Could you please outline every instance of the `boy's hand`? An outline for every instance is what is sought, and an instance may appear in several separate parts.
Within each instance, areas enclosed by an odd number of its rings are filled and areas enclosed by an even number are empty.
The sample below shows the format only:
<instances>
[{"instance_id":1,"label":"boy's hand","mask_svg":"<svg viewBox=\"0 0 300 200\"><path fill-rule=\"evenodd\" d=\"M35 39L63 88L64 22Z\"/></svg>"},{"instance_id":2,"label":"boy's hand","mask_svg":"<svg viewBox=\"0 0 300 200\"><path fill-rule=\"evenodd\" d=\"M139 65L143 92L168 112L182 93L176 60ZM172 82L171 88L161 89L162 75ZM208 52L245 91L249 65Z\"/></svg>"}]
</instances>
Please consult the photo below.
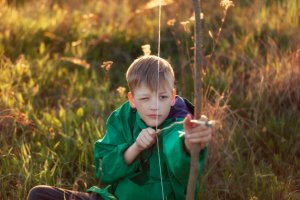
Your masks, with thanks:
<instances>
[{"instance_id":1,"label":"boy's hand","mask_svg":"<svg viewBox=\"0 0 300 200\"><path fill-rule=\"evenodd\" d=\"M157 134L155 130L149 127L150 128L143 129L137 138L135 144L139 151L142 151L149 148L154 144L156 143L156 138Z\"/></svg>"},{"instance_id":2,"label":"boy's hand","mask_svg":"<svg viewBox=\"0 0 300 200\"><path fill-rule=\"evenodd\" d=\"M197 144L201 145L201 149L203 149L204 148L206 144L210 142L212 138L212 128L205 125L200 125L193 123L190 122L191 118L192 119L190 115L187 115L185 119L184 120L185 140L185 146L186 148L190 153L192 144ZM207 118L200 118L202 119L200 120L207 121Z\"/></svg>"}]
</instances>

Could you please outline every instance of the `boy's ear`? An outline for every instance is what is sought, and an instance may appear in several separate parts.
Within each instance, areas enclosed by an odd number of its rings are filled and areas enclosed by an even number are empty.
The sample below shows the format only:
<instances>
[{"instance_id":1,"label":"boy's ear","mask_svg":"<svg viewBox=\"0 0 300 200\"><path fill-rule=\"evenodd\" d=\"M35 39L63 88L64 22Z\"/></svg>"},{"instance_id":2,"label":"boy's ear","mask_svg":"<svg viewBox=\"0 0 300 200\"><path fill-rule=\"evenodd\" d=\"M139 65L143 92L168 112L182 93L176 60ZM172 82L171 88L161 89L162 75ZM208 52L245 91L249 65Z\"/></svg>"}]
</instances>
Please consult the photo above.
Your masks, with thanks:
<instances>
[{"instance_id":1,"label":"boy's ear","mask_svg":"<svg viewBox=\"0 0 300 200\"><path fill-rule=\"evenodd\" d=\"M132 92L128 92L128 96L127 94L129 102L131 107L133 108L137 107L135 105L134 98Z\"/></svg>"},{"instance_id":2,"label":"boy's ear","mask_svg":"<svg viewBox=\"0 0 300 200\"><path fill-rule=\"evenodd\" d=\"M171 100L171 105L174 106L176 101L176 90L174 89L173 88Z\"/></svg>"}]
</instances>

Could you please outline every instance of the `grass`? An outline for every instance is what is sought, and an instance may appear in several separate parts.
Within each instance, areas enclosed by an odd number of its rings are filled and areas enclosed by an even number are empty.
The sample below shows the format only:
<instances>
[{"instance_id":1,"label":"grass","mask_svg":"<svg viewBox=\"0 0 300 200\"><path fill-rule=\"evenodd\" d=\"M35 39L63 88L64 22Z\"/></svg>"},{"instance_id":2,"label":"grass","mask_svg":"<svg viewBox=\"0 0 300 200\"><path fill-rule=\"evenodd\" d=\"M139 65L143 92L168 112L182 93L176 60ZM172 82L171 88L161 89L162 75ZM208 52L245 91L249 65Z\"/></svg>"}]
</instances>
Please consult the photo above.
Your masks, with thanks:
<instances>
[{"instance_id":1,"label":"grass","mask_svg":"<svg viewBox=\"0 0 300 200\"><path fill-rule=\"evenodd\" d=\"M30 188L38 184L46 184L83 191L87 187L99 184L95 177L93 162L93 143L103 136L105 121L111 111L118 107L125 99L122 87L126 87L124 73L133 59L142 54L140 46L149 43L152 47L152 53L156 53L157 37L157 11L146 6L146 1L90 1L84 4L79 1L46 1L36 2L14 1L9 5L1 0L0 5L0 146L0 199L25 199ZM202 9L204 13L203 30L203 46L205 54L205 75L203 80L206 102L204 110L208 117L222 119L222 125L210 147L210 153L202 180L199 198L206 199L282 199L295 200L300 198L300 153L299 149L300 141L300 78L299 1L275 0L233 2L236 5L228 10L218 43L212 40L217 36L223 15L223 11L218 2L211 1L203 2ZM193 80L190 75L193 58L192 49L193 22L188 19L192 16L191 2L178 1L162 8L162 33L161 54L173 64L177 79L176 85L178 93L192 99ZM113 61L110 70L100 66L106 61ZM167 21L173 19L174 25L167 25Z\"/></svg>"}]
</instances>

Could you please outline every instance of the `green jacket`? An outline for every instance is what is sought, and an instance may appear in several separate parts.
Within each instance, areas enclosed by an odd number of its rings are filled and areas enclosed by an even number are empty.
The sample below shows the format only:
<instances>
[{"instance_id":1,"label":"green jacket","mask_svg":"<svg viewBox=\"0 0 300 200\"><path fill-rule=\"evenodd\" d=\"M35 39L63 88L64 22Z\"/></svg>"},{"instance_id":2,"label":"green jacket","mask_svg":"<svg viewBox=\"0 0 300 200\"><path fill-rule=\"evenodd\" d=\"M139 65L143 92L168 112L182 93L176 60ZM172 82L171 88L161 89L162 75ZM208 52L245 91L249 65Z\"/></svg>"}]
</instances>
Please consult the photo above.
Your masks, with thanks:
<instances>
[{"instance_id":1,"label":"green jacket","mask_svg":"<svg viewBox=\"0 0 300 200\"><path fill-rule=\"evenodd\" d=\"M94 148L94 159L96 170L96 174L102 183L110 184L106 188L101 189L95 186L89 189L88 192L95 192L101 195L105 200L112 199L116 199L125 200L129 199L156 200L162 199L162 191L158 155L157 143L152 148L145 150L132 164L127 165L123 158L123 154L126 149L135 142L136 138L143 129L147 128L146 124L142 121L137 111L131 108L128 101L111 114L107 121L106 128L106 133L103 139L96 141ZM183 124L178 124L160 134L159 139L159 147L161 168L163 180L163 187L165 199L172 200L178 200L185 199L186 188L188 181L190 165L190 156L185 152L184 147L183 139L179 137L178 131L183 131ZM182 121L184 117L181 110L176 109L171 110L173 116L168 117L163 124L159 127L160 129L170 125L175 121ZM200 154L200 175L203 170L204 161L207 155L207 146ZM177 97L175 107L178 101L186 103L181 97ZM181 117L176 117L176 111L181 112ZM191 105L183 107L186 109Z\"/></svg>"}]
</instances>

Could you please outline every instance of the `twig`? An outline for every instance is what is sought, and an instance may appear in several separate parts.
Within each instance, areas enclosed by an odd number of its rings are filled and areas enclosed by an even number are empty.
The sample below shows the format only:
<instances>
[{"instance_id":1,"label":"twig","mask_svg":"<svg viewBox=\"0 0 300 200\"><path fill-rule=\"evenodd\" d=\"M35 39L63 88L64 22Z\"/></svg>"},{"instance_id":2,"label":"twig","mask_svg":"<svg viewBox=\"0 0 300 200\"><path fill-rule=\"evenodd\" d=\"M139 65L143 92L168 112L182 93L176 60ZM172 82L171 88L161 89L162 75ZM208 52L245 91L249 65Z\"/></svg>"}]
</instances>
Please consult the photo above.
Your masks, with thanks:
<instances>
[{"instance_id":1,"label":"twig","mask_svg":"<svg viewBox=\"0 0 300 200\"><path fill-rule=\"evenodd\" d=\"M190 120L190 122L196 124L200 125L204 125L208 127L212 127L216 124L219 123L215 120L206 121L194 120ZM162 129L158 129L157 132L158 133L162 132L171 128L176 125L181 124L185 123L183 122L185 121L178 121L180 122L175 122L168 126Z\"/></svg>"},{"instance_id":2,"label":"twig","mask_svg":"<svg viewBox=\"0 0 300 200\"><path fill-rule=\"evenodd\" d=\"M180 122L175 122L168 126L162 129L158 129L157 132L158 133L162 132L171 128L176 125L181 124L185 123L183 122L185 121L178 121Z\"/></svg>"}]
</instances>

